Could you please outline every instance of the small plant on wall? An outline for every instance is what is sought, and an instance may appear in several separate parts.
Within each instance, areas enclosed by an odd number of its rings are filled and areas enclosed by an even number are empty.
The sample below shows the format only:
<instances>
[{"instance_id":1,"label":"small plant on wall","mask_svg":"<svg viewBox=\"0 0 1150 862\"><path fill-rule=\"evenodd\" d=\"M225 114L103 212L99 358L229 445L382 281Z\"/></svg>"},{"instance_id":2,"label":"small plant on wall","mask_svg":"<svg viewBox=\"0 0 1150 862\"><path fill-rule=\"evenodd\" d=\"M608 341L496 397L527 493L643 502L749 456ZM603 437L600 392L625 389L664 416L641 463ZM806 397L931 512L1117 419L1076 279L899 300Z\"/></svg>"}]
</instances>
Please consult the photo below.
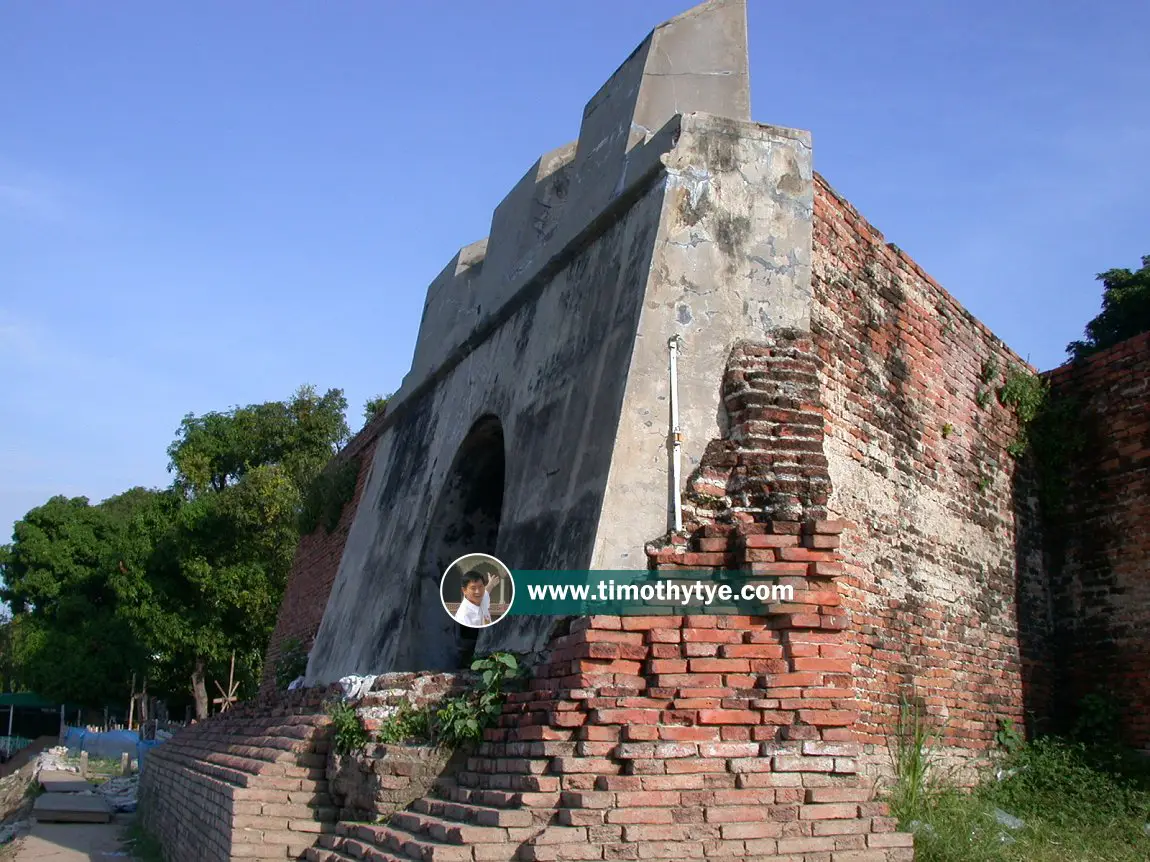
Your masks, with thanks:
<instances>
[{"instance_id":1,"label":"small plant on wall","mask_svg":"<svg viewBox=\"0 0 1150 862\"><path fill-rule=\"evenodd\" d=\"M327 703L326 712L332 718L333 746L336 753L345 756L361 751L371 739L353 704L336 701Z\"/></svg>"},{"instance_id":2,"label":"small plant on wall","mask_svg":"<svg viewBox=\"0 0 1150 862\"><path fill-rule=\"evenodd\" d=\"M436 714L436 735L438 743L451 747L480 741L484 730L498 719L508 691L518 688L525 678L525 670L515 655L503 651L474 661L470 669L480 674L479 683L473 691L445 700Z\"/></svg>"},{"instance_id":3,"label":"small plant on wall","mask_svg":"<svg viewBox=\"0 0 1150 862\"><path fill-rule=\"evenodd\" d=\"M383 721L377 734L378 741L389 744L421 744L431 740L434 716L432 707L417 708L407 701L403 701L393 715Z\"/></svg>"}]
</instances>

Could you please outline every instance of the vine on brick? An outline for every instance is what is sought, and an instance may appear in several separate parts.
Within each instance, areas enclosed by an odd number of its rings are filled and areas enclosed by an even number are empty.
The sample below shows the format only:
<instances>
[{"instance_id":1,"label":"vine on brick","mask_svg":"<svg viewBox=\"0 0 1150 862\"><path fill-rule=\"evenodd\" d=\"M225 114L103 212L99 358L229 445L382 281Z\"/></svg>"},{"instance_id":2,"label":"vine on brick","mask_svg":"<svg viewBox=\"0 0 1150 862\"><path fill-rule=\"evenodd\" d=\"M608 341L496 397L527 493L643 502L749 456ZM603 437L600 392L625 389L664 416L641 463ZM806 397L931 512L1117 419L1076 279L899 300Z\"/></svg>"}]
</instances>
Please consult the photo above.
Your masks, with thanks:
<instances>
[{"instance_id":1,"label":"vine on brick","mask_svg":"<svg viewBox=\"0 0 1150 862\"><path fill-rule=\"evenodd\" d=\"M336 527L345 505L353 499L361 465L359 458L350 458L335 466L328 466L314 479L304 496L299 519L299 531L304 535L312 533L322 524L329 535Z\"/></svg>"},{"instance_id":2,"label":"vine on brick","mask_svg":"<svg viewBox=\"0 0 1150 862\"><path fill-rule=\"evenodd\" d=\"M1018 459L1031 452L1037 464L1040 496L1047 511L1053 513L1061 509L1068 486L1068 473L1075 457L1082 452L1086 442L1081 417L1083 413L1082 405L1074 398L1051 398L1049 382L1037 375L1012 366L998 392L998 402L1013 409L1018 421L1018 434L1007 446L1008 453Z\"/></svg>"}]
</instances>

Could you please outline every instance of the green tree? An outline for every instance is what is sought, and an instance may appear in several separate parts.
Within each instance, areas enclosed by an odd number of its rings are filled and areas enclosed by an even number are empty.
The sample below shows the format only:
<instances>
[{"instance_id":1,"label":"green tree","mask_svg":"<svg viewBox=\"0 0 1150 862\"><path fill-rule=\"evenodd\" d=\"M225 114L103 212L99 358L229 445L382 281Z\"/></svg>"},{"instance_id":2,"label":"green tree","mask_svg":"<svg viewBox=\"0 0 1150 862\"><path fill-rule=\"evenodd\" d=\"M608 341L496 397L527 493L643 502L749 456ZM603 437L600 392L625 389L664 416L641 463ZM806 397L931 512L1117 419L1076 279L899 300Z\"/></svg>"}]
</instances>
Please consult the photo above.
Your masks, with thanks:
<instances>
[{"instance_id":1,"label":"green tree","mask_svg":"<svg viewBox=\"0 0 1150 862\"><path fill-rule=\"evenodd\" d=\"M1078 360L1105 349L1135 335L1150 330L1150 254L1141 258L1142 267L1134 272L1129 269L1112 269L1099 274L1097 278L1104 286L1101 312L1085 326L1085 340L1071 342L1066 349L1070 359Z\"/></svg>"},{"instance_id":2,"label":"green tree","mask_svg":"<svg viewBox=\"0 0 1150 862\"><path fill-rule=\"evenodd\" d=\"M1 597L14 612L9 641L13 677L44 696L96 706L125 692L132 672L145 673L149 662L147 648L122 613L121 593L116 582L121 576L123 551L132 522L141 512L161 506L162 492L134 489L93 507L86 498L56 497L26 514L14 527L14 542L0 553Z\"/></svg>"},{"instance_id":3,"label":"green tree","mask_svg":"<svg viewBox=\"0 0 1150 862\"><path fill-rule=\"evenodd\" d=\"M368 399L365 403L363 411L365 422L370 422L378 416L386 412L387 407L391 398L394 393L389 393L385 395L378 395Z\"/></svg>"},{"instance_id":4,"label":"green tree","mask_svg":"<svg viewBox=\"0 0 1150 862\"><path fill-rule=\"evenodd\" d=\"M264 647L272 629L298 539L298 519L302 494L350 435L345 418L346 400L340 390L330 390L320 398L312 387L302 387L290 401L247 406L222 413L186 417L169 451L175 486L186 498L172 529L157 544L148 566L148 597L137 606L136 630L155 632L155 648L188 675L198 718L208 714L207 675L224 676L232 653L236 656L237 672L248 692L257 684Z\"/></svg>"},{"instance_id":5,"label":"green tree","mask_svg":"<svg viewBox=\"0 0 1150 862\"><path fill-rule=\"evenodd\" d=\"M313 386L302 386L290 400L237 407L226 413L212 412L199 417L189 413L184 419L175 440L168 449L170 471L176 473L176 484L190 496L210 491L219 491L239 481L252 468L272 464L283 467L297 487L304 487L350 437L345 415L348 402L340 389L331 389L320 397Z\"/></svg>"},{"instance_id":6,"label":"green tree","mask_svg":"<svg viewBox=\"0 0 1150 862\"><path fill-rule=\"evenodd\" d=\"M192 699L199 717L207 715L209 678L226 682L230 657L235 654L241 696L252 694L297 543L302 494L349 436L343 392L333 389L321 396L306 386L286 400L185 417L168 452L175 480L166 490L133 489L94 506L85 498L54 497L15 525L12 545L0 548L0 598L11 606L13 620L0 631L0 674L52 698L96 706L126 698L132 674L148 681L149 693Z\"/></svg>"}]
</instances>

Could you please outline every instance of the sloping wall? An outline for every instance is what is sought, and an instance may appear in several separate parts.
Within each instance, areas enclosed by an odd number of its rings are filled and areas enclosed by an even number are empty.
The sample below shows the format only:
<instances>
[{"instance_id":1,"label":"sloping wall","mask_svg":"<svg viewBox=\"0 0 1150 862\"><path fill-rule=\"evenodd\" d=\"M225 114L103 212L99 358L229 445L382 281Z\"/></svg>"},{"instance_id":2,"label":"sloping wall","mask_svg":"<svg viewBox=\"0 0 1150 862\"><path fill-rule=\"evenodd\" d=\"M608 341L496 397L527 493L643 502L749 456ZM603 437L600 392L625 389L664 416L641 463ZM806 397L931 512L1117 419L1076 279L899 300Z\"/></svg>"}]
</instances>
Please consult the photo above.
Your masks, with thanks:
<instances>
[{"instance_id":1,"label":"sloping wall","mask_svg":"<svg viewBox=\"0 0 1150 862\"><path fill-rule=\"evenodd\" d=\"M347 537L368 477L377 440L384 417L380 416L370 422L351 440L333 461L332 468L351 459L359 459L359 469L353 497L344 507L336 527L330 533L322 523L309 534L302 536L295 554L275 626L266 651L260 690L263 695L275 689L276 666L283 646L290 639L297 638L304 648L309 650L319 627L329 595L339 567Z\"/></svg>"}]
</instances>

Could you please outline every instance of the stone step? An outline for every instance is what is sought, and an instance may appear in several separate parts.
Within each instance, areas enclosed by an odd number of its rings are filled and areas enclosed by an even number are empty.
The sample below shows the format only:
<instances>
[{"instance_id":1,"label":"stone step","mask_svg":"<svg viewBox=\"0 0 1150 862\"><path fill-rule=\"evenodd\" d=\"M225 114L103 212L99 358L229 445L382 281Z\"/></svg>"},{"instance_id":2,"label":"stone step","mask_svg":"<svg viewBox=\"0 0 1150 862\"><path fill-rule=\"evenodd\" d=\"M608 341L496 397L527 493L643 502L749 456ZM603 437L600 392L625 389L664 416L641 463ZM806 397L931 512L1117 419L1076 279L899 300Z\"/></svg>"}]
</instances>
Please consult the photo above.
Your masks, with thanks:
<instances>
[{"instance_id":1,"label":"stone step","mask_svg":"<svg viewBox=\"0 0 1150 862\"><path fill-rule=\"evenodd\" d=\"M451 820L415 810L394 813L388 821L388 826L405 830L413 834L423 834L439 842L456 845L494 844L507 842L516 833L525 829L530 832L531 822L522 827L505 827L476 825ZM528 837L525 833L522 838Z\"/></svg>"},{"instance_id":2,"label":"stone step","mask_svg":"<svg viewBox=\"0 0 1150 862\"><path fill-rule=\"evenodd\" d=\"M456 774L456 781L460 786L484 790L495 790L515 792L558 792L560 788L559 776L549 775L530 775L506 773L491 773L464 771Z\"/></svg>"},{"instance_id":3,"label":"stone step","mask_svg":"<svg viewBox=\"0 0 1150 862\"><path fill-rule=\"evenodd\" d=\"M428 798L422 798L414 802L411 807L414 811L450 821L465 823L472 823L481 826L518 827L531 827L535 819L529 810L523 809L489 807L467 802L450 801Z\"/></svg>"},{"instance_id":4,"label":"stone step","mask_svg":"<svg viewBox=\"0 0 1150 862\"><path fill-rule=\"evenodd\" d=\"M338 835L366 844L371 848L419 862L474 862L473 847L469 845L442 843L425 834L412 832L397 826L371 824L341 823L336 826Z\"/></svg>"},{"instance_id":5,"label":"stone step","mask_svg":"<svg viewBox=\"0 0 1150 862\"><path fill-rule=\"evenodd\" d=\"M407 856L393 854L367 843L351 837L334 835L321 835L318 844L309 848L305 853L304 858L313 862L353 862L358 859L367 862L410 862Z\"/></svg>"},{"instance_id":6,"label":"stone step","mask_svg":"<svg viewBox=\"0 0 1150 862\"><path fill-rule=\"evenodd\" d=\"M525 805L537 809L556 808L559 798L558 790L548 792L530 791L513 791L462 786L452 779L445 778L438 781L435 786L435 793L444 800L497 809L515 809Z\"/></svg>"}]
</instances>

